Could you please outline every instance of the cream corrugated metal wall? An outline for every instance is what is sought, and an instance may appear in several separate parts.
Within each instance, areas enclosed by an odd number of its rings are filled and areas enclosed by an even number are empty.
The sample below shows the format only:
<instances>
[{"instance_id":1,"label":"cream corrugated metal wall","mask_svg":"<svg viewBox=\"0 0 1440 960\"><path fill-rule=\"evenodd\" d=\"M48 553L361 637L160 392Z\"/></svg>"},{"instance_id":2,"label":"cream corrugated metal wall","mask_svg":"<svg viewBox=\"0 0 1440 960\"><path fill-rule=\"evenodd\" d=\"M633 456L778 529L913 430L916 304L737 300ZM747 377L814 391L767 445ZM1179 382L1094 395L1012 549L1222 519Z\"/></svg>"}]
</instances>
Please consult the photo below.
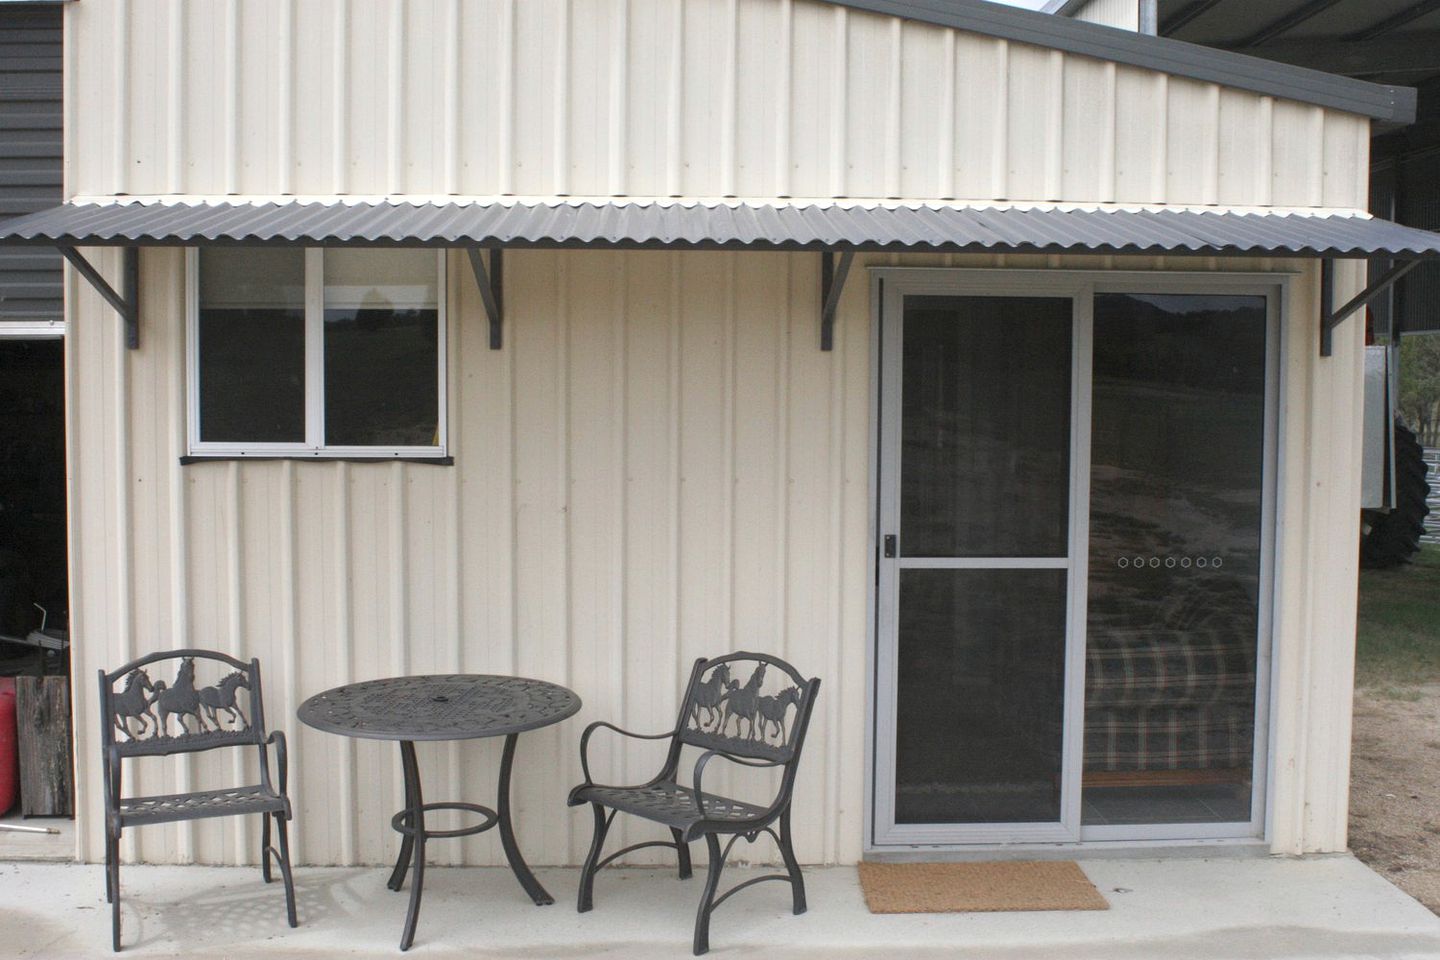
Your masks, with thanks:
<instances>
[{"instance_id":1,"label":"cream corrugated metal wall","mask_svg":"<svg viewBox=\"0 0 1440 960\"><path fill-rule=\"evenodd\" d=\"M67 187L72 194L515 194L957 198L1342 206L1354 200L1354 164L1363 166L1369 123L1353 116L1021 44L798 0L110 0L67 7L70 111Z\"/></svg>"},{"instance_id":2,"label":"cream corrugated metal wall","mask_svg":"<svg viewBox=\"0 0 1440 960\"><path fill-rule=\"evenodd\" d=\"M817 350L817 257L785 254L512 252L506 262L506 349L488 350L484 316L462 256L450 257L451 466L303 462L179 464L184 434L184 253L152 249L142 257L142 350L125 351L111 311L73 274L68 286L74 657L81 856L101 854L93 672L149 650L196 644L263 658L270 721L292 735L298 858L307 863L380 862L394 850L387 822L402 793L393 750L298 729L293 710L305 696L345 680L427 670L512 671L568 682L587 700L578 720L524 737L516 789L521 840L533 863L576 862L588 826L560 803L579 773L574 744L582 721L606 716L634 729L666 729L688 661L732 646L774 649L826 681L799 792L798 848L805 861L852 861L862 852L868 586L870 312L861 263L1283 270L1285 263L1034 258L861 258L841 305L834 353ZM1008 197L1357 206L1364 200L1369 124L1355 117L813 3L781 0L427 0L115 0L67 7L68 192L581 193ZM1297 284L1287 323L1287 397L1275 721L1274 847L1285 852L1343 847L1358 470L1359 325L1342 329L1334 359L1316 359L1313 268ZM255 825L225 821L130 832L125 855L155 861L254 861ZM427 795L487 797L497 757L492 744L426 750ZM240 770L210 758L140 769L133 789L167 792ZM490 836L435 846L435 857L495 863L499 848ZM654 759L640 751L608 760L639 776ZM95 251L101 270L116 276L118 255ZM1360 267L1343 268L1341 294L1359 281Z\"/></svg>"}]
</instances>

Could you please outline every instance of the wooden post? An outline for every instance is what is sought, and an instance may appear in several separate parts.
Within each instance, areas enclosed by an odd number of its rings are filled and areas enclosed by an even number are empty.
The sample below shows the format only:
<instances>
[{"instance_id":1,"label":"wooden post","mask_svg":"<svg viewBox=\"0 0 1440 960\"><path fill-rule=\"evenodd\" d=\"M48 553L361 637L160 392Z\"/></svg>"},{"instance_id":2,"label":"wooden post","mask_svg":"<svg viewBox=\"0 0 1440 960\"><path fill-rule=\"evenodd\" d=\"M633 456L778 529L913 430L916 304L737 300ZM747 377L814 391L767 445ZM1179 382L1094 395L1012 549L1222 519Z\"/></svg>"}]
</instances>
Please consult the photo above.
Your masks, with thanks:
<instances>
[{"instance_id":1,"label":"wooden post","mask_svg":"<svg viewBox=\"0 0 1440 960\"><path fill-rule=\"evenodd\" d=\"M69 679L65 677L17 677L16 684L17 732L20 767L21 812L23 816L70 816L73 812L73 770L71 760L71 720Z\"/></svg>"}]
</instances>

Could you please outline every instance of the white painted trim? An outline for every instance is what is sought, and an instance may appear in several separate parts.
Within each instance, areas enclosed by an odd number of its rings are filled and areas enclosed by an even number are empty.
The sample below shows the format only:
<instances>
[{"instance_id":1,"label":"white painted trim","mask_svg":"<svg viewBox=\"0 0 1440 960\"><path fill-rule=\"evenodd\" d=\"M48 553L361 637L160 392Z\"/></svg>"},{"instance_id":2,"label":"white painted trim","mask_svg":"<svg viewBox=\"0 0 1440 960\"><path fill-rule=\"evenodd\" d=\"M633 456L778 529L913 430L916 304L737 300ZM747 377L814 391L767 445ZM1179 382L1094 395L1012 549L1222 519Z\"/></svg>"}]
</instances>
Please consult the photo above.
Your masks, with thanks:
<instances>
[{"instance_id":1,"label":"white painted trim","mask_svg":"<svg viewBox=\"0 0 1440 960\"><path fill-rule=\"evenodd\" d=\"M0 339L52 339L63 338L68 330L65 320L56 321L0 321Z\"/></svg>"},{"instance_id":2,"label":"white painted trim","mask_svg":"<svg viewBox=\"0 0 1440 960\"><path fill-rule=\"evenodd\" d=\"M186 449L189 456L254 458L293 457L302 459L349 458L384 460L409 459L442 459L448 456L448 309L447 260L444 249L436 251L437 288L437 425L438 445L395 446L327 446L324 442L324 248L305 249L304 335L305 339L305 440L301 443L258 443L204 442L199 438L200 420L198 337L199 287L198 248L186 249L185 339Z\"/></svg>"}]
</instances>

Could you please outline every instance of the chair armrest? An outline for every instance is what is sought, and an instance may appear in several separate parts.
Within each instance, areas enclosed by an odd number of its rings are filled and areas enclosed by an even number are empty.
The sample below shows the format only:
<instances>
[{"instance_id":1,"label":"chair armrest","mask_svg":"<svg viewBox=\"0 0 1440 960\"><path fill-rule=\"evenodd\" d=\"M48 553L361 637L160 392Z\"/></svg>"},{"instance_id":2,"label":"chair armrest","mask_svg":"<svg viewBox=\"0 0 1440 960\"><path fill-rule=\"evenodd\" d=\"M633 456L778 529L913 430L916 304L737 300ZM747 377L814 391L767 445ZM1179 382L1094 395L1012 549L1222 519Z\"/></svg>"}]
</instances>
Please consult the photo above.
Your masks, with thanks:
<instances>
[{"instance_id":1,"label":"chair armrest","mask_svg":"<svg viewBox=\"0 0 1440 960\"><path fill-rule=\"evenodd\" d=\"M659 740L673 737L679 730L674 730L657 734L641 734L625 730L613 724L603 721L595 721L588 725L583 732L580 741L580 756L583 775L587 786L594 783L589 767L588 754L588 746L590 738L596 730L602 728L611 730L629 738L645 740Z\"/></svg>"},{"instance_id":2,"label":"chair armrest","mask_svg":"<svg viewBox=\"0 0 1440 960\"><path fill-rule=\"evenodd\" d=\"M278 789L278 793L283 797L287 796L288 780L288 753L287 740L283 731L277 729L270 732L269 736L266 741L266 745L273 745L275 749Z\"/></svg>"},{"instance_id":3,"label":"chair armrest","mask_svg":"<svg viewBox=\"0 0 1440 960\"><path fill-rule=\"evenodd\" d=\"M693 789L695 802L702 817L707 816L703 804L702 782L704 770L710 761L717 756L739 765L757 768L769 768L785 766L783 762L777 761L761 761L742 758L717 749L711 749L702 754L696 761L693 776Z\"/></svg>"}]
</instances>

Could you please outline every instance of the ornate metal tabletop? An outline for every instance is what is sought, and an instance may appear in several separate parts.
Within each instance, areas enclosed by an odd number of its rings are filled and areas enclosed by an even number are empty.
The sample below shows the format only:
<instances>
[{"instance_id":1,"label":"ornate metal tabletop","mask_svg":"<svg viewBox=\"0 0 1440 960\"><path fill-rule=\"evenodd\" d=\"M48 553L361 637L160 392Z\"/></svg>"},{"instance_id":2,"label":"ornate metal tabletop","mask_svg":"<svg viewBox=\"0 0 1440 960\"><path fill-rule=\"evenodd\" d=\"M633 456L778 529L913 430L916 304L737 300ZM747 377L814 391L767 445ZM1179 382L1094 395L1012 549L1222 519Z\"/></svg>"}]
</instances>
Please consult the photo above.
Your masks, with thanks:
<instances>
[{"instance_id":1,"label":"ornate metal tabletop","mask_svg":"<svg viewBox=\"0 0 1440 960\"><path fill-rule=\"evenodd\" d=\"M556 723L578 712L582 700L570 689L543 680L497 675L456 674L413 676L372 680L337 687L312 696L296 711L301 722L320 730L352 737L406 741L457 740L510 735Z\"/></svg>"}]
</instances>

